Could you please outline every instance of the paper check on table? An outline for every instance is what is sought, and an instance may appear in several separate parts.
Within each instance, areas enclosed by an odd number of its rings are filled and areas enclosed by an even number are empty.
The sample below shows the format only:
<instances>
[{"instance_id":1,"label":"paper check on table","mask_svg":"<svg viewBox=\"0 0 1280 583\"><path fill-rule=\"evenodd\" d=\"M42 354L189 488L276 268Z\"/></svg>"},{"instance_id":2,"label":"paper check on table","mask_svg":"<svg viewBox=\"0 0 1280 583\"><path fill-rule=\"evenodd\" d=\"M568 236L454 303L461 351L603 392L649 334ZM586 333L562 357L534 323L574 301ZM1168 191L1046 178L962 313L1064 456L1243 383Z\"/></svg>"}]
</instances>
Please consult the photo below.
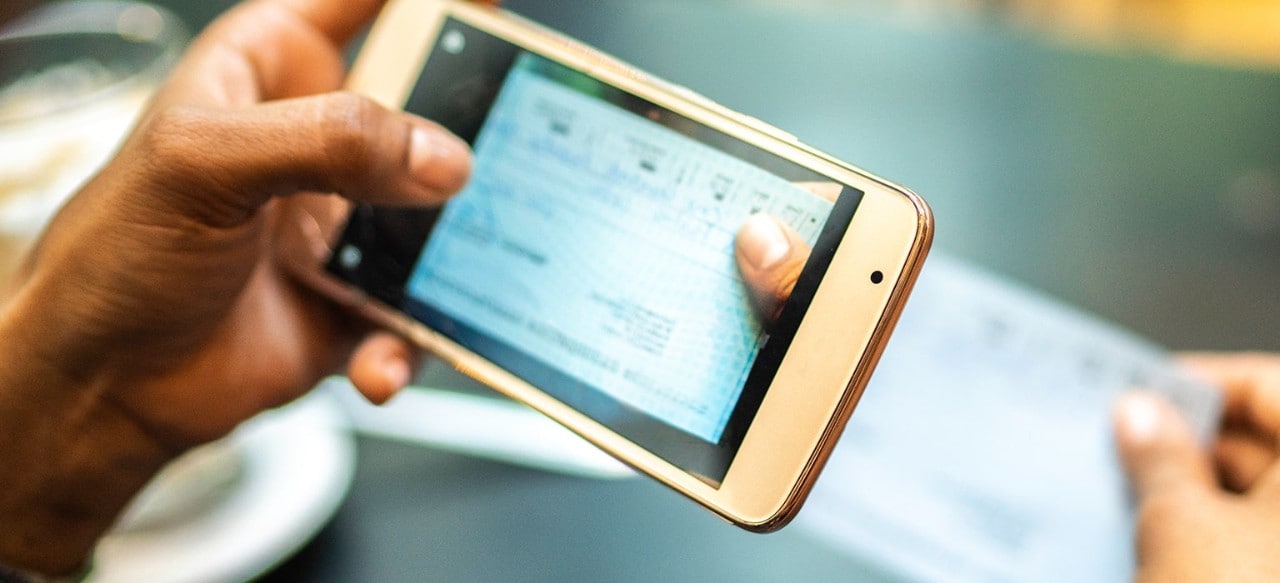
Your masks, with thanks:
<instances>
[{"instance_id":1,"label":"paper check on table","mask_svg":"<svg viewBox=\"0 0 1280 583\"><path fill-rule=\"evenodd\" d=\"M1110 422L1111 405L1120 392L1140 385L1170 397L1206 440L1217 422L1220 406L1218 392L1181 373L1167 353L1105 323L1029 291L937 255L926 268L866 393L797 523L864 561L910 581L987 581L1088 582L1129 581L1133 570L1132 505L1115 455Z\"/></svg>"}]
</instances>

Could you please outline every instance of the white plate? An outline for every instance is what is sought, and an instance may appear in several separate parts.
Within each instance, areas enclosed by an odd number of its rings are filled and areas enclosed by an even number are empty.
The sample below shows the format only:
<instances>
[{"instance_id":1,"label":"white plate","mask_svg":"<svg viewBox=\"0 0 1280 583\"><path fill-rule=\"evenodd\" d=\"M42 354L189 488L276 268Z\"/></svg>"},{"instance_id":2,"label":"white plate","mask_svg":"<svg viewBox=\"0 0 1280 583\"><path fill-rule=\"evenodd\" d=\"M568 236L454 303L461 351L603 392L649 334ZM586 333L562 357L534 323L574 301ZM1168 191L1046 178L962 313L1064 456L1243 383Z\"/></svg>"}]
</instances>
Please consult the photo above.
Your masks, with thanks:
<instances>
[{"instance_id":1,"label":"white plate","mask_svg":"<svg viewBox=\"0 0 1280 583\"><path fill-rule=\"evenodd\" d=\"M201 506L191 506L175 520L156 520L154 516L139 518L136 511L98 545L89 582L163 581L168 583L242 581L260 575L295 552L328 522L348 491L354 471L355 443L331 395L319 390L299 402L255 418L236 431L220 449L206 455L204 466L232 470L220 491L190 492L210 483L208 472L193 479L192 472L164 473L142 498L170 512L179 507L184 490L201 499Z\"/></svg>"},{"instance_id":2,"label":"white plate","mask_svg":"<svg viewBox=\"0 0 1280 583\"><path fill-rule=\"evenodd\" d=\"M533 409L509 400L419 386L403 391L387 404L379 406L371 404L357 393L347 380L335 377L323 383L320 390L328 390L340 403L354 430L362 434L396 440L545 471L596 479L616 479L637 477L635 472L582 438Z\"/></svg>"}]
</instances>

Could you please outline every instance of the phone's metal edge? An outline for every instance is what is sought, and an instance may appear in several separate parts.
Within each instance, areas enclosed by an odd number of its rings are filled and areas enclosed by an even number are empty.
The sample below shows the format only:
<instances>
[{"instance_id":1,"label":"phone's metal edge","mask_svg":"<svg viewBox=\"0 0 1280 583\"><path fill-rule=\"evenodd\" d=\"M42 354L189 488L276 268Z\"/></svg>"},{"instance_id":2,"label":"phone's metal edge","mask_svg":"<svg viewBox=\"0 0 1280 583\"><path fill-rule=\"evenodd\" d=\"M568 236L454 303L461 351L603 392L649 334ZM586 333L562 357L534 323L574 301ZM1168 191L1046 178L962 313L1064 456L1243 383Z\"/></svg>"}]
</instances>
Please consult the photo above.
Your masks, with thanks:
<instances>
[{"instance_id":1,"label":"phone's metal edge","mask_svg":"<svg viewBox=\"0 0 1280 583\"><path fill-rule=\"evenodd\" d=\"M932 210L916 193L813 148L773 126L734 111L689 90L649 75L615 58L516 15L484 7L442 1L441 15L449 11L462 12L463 20L472 21L467 16L497 21L504 27L524 27L501 36L528 49L530 41L547 43L569 54L568 61L585 61L592 73L621 88L648 97L659 96L655 102L676 111L695 109L701 110L691 118L729 133L742 140L744 132L753 132L749 141L801 166L811 167L818 161L877 184L908 199L917 213L917 233L902 272L887 300L887 311L883 312L844 391L840 404L819 438L819 446L811 451L804 469L777 513L760 521L750 521L666 476L645 470L646 464L613 446L610 439L601 438L552 414L551 418L629 466L643 471L668 487L697 502L727 521L754 532L771 532L784 526L796 515L860 399L915 282L933 238ZM361 294L357 309L368 317L432 350L460 371L506 395L550 415L549 411L528 402L521 394L508 389L506 379L498 379L474 366L477 361L491 368L496 366L390 307ZM430 50L426 50L415 66L419 71ZM718 124L709 124L705 116L716 118ZM534 34L538 39L511 38ZM412 0L401 0L391 5L402 5ZM311 284L319 283L324 277L316 277ZM650 452L649 456L670 465ZM760 137L772 143L760 144ZM810 158L798 160L796 154Z\"/></svg>"},{"instance_id":2,"label":"phone's metal edge","mask_svg":"<svg viewBox=\"0 0 1280 583\"><path fill-rule=\"evenodd\" d=\"M863 358L845 390L845 395L827 427L804 472L801 480L797 482L783 508L776 515L758 523L740 524L745 529L760 533L775 532L790 523L798 514L849 422L880 360L921 273L934 239L935 225L932 210L925 200L911 190L869 175L873 179L905 196L918 211L918 235L909 254L901 276L897 281L888 301L890 309L883 312Z\"/></svg>"}]
</instances>

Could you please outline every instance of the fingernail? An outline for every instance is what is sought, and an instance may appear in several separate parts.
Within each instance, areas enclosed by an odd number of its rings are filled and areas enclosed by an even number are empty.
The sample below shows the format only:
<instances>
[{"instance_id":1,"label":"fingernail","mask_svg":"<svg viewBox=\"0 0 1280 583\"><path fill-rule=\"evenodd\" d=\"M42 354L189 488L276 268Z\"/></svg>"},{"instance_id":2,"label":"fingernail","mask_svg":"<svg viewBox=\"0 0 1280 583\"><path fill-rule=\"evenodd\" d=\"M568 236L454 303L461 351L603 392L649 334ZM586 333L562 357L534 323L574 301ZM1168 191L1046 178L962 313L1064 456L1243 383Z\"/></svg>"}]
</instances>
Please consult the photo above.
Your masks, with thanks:
<instances>
[{"instance_id":1,"label":"fingernail","mask_svg":"<svg viewBox=\"0 0 1280 583\"><path fill-rule=\"evenodd\" d=\"M1160 432L1164 414L1162 404L1154 395L1143 392L1135 392L1121 396L1117 404L1117 410L1122 429L1132 441L1146 442L1154 440Z\"/></svg>"},{"instance_id":2,"label":"fingernail","mask_svg":"<svg viewBox=\"0 0 1280 583\"><path fill-rule=\"evenodd\" d=\"M791 249L790 241L775 220L769 216L757 214L749 218L744 225L741 250L748 263L758 270L767 270L774 267L787 257Z\"/></svg>"},{"instance_id":3,"label":"fingernail","mask_svg":"<svg viewBox=\"0 0 1280 583\"><path fill-rule=\"evenodd\" d=\"M469 155L469 146L459 138L445 130L415 125L411 131L410 146L410 171L417 180L433 187L440 185L443 176L446 181L453 177L446 175L466 161Z\"/></svg>"},{"instance_id":4,"label":"fingernail","mask_svg":"<svg viewBox=\"0 0 1280 583\"><path fill-rule=\"evenodd\" d=\"M409 366L402 360L393 358L387 360L383 366L383 373L396 389L402 388L408 385L410 381L411 373Z\"/></svg>"}]
</instances>

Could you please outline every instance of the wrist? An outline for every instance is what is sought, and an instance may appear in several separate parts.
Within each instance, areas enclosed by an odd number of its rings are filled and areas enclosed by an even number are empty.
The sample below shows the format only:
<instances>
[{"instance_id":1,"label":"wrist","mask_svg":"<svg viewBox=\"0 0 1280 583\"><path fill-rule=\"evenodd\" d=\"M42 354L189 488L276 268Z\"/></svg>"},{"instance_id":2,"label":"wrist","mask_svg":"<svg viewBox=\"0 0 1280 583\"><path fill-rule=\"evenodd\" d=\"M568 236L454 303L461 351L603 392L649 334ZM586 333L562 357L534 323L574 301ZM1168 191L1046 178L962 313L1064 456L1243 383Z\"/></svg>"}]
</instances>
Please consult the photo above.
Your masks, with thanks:
<instances>
[{"instance_id":1,"label":"wrist","mask_svg":"<svg viewBox=\"0 0 1280 583\"><path fill-rule=\"evenodd\" d=\"M70 375L44 354L39 321L23 324L10 308L0 322L0 458L6 461L0 473L0 563L16 569L50 575L64 575L79 570L99 538L108 530L127 503L171 457L127 412L108 399L107 385L89 375Z\"/></svg>"}]
</instances>

